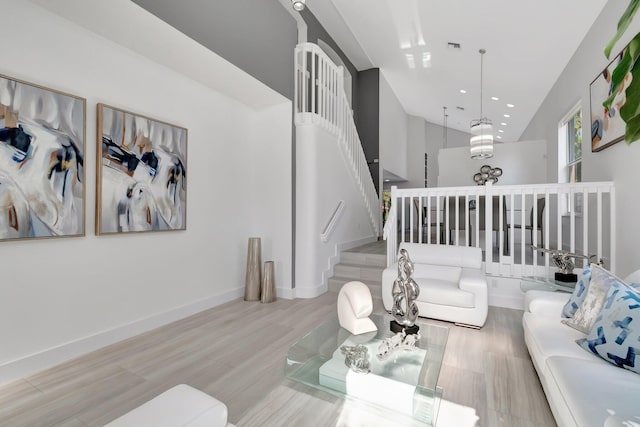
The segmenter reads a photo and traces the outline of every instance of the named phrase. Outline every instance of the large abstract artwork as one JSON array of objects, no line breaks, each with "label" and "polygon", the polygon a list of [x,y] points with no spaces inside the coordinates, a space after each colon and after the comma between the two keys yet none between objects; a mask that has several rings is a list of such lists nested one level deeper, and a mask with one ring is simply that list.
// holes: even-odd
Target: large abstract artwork
[{"label": "large abstract artwork", "polygon": [[97,209],[96,234],[103,234],[186,229],[186,191],[187,129],[145,117],[98,103],[98,146]]},{"label": "large abstract artwork", "polygon": [[85,99],[63,93],[0,75],[0,240],[23,239],[64,236],[81,236],[85,234],[85,212],[84,159],[85,137]]},{"label": "large abstract artwork", "polygon": [[626,47],[593,81],[590,86],[591,128],[592,152],[600,151],[624,139],[625,131],[625,124],[620,115],[620,111],[626,100],[625,92],[630,82],[631,75],[625,78],[622,85],[619,90],[614,91],[615,87],[614,83],[612,82],[613,72],[624,56]]}]

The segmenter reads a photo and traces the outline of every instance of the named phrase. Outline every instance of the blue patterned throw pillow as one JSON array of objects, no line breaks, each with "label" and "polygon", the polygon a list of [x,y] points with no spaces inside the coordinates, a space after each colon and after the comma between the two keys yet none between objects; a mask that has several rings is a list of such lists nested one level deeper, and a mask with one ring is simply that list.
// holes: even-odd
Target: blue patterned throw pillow
[{"label": "blue patterned throw pillow", "polygon": [[600,314],[596,319],[590,332],[587,337],[576,341],[582,348],[595,354],[615,365],[640,374],[640,294],[637,288],[614,282],[608,292],[605,304]]},{"label": "blue patterned throw pillow", "polygon": [[572,318],[585,299],[591,278],[591,266],[587,265],[580,276],[572,294],[569,300],[565,305],[562,311],[563,318]]}]

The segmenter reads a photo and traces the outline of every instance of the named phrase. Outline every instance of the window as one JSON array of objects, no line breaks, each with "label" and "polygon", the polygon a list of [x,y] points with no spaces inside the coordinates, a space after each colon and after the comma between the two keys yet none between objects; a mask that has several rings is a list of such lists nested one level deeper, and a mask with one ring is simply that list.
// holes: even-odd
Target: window
[{"label": "window", "polygon": [[[580,102],[572,108],[559,124],[558,137],[558,183],[576,183],[582,181],[582,115]],[[582,205],[581,194],[576,194],[575,207],[576,212],[582,212]],[[565,213],[569,213],[571,208],[568,198],[562,203]]]},{"label": "window", "polygon": [[558,164],[559,168],[558,175],[560,183],[570,183],[581,182],[582,130],[582,117],[580,105],[576,105],[559,125],[559,149]]}]

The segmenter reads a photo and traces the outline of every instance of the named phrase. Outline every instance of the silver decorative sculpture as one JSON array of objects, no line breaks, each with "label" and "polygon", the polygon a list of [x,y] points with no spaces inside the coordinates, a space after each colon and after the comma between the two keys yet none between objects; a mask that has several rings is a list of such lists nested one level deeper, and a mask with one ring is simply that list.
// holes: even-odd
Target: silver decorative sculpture
[{"label": "silver decorative sculpture", "polygon": [[590,259],[592,256],[581,255],[562,250],[554,250],[536,246],[531,244],[531,246],[534,250],[549,254],[559,271],[555,273],[555,279],[564,282],[577,282],[577,275],[573,273],[575,266],[574,259]]},{"label": "silver decorative sculpture", "polygon": [[414,266],[406,249],[401,249],[398,264],[398,276],[393,285],[392,290],[393,301],[392,310],[392,314],[396,321],[391,321],[391,330],[396,333],[405,330],[407,334],[415,333],[419,330],[415,324],[419,311],[415,302],[419,294],[420,290],[418,285],[411,277],[414,270]]},{"label": "silver decorative sculpture", "polygon": [[473,177],[474,181],[477,185],[484,185],[488,182],[497,183],[499,178],[503,173],[502,169],[498,167],[494,168],[488,165],[484,165],[480,168],[480,172],[475,174]]},{"label": "silver decorative sculpture", "polygon": [[355,346],[342,346],[340,347],[342,354],[345,354],[345,365],[353,371],[357,373],[361,373],[368,374],[370,371],[370,363],[368,359],[368,348],[363,345],[357,345]]},{"label": "silver decorative sculpture", "polygon": [[403,331],[398,333],[393,336],[382,341],[378,348],[377,357],[380,360],[386,360],[391,354],[400,349],[407,350],[415,350],[417,341],[421,338],[420,333],[414,334],[407,334],[403,328]]}]

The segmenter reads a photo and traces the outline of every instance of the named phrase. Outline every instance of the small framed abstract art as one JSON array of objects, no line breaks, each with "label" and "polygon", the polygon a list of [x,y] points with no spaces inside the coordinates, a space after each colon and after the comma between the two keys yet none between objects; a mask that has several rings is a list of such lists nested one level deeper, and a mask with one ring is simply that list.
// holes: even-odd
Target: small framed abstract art
[{"label": "small framed abstract art", "polygon": [[100,235],[107,234],[152,231],[185,230],[187,214],[187,129],[102,104],[98,104],[97,135],[98,146],[97,161],[96,234]]},{"label": "small framed abstract art", "polygon": [[0,241],[52,237],[85,236],[85,176],[84,167],[86,99],[5,76],[0,74]]},{"label": "small framed abstract art", "polygon": [[616,56],[598,76],[594,79],[590,85],[591,132],[592,152],[600,151],[624,139],[625,129],[626,125],[620,116],[620,109],[624,104],[626,98],[624,92],[628,84],[623,84],[622,88],[613,98],[610,108],[607,108],[602,104],[613,95],[614,86],[611,81],[613,71],[624,56],[626,48],[620,54]]}]

